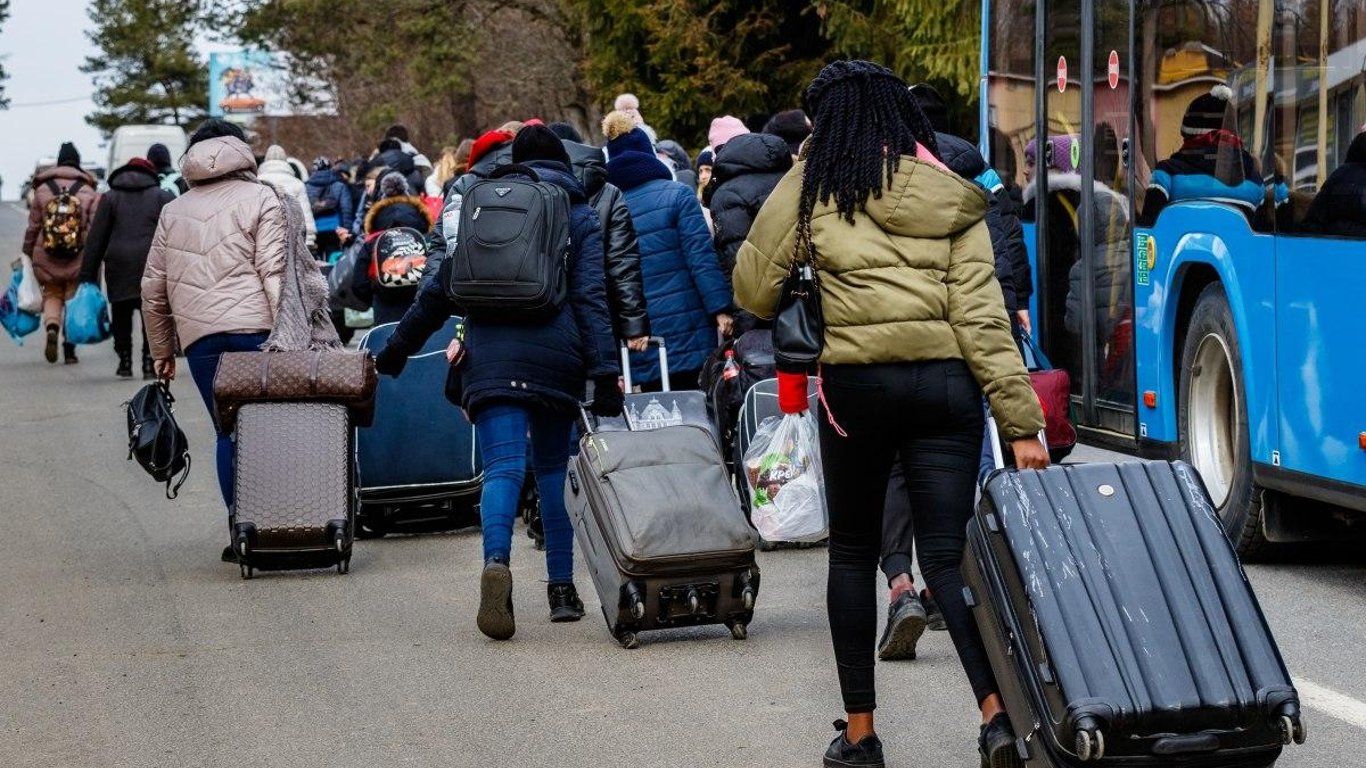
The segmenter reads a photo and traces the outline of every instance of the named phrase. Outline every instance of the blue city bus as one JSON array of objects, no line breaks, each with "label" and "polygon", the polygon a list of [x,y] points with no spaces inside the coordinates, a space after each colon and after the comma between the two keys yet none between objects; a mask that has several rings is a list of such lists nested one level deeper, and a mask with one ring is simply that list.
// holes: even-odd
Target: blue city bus
[{"label": "blue city bus", "polygon": [[1189,461],[1200,470],[1230,537],[1245,556],[1273,543],[1341,536],[1341,529],[1366,517],[1366,323],[1366,168],[1357,136],[1366,130],[1366,4],[1359,0],[982,0],[981,147],[1019,205],[1034,269],[1031,321],[1043,349],[1073,378],[1072,416],[1084,438],[1117,450]]}]

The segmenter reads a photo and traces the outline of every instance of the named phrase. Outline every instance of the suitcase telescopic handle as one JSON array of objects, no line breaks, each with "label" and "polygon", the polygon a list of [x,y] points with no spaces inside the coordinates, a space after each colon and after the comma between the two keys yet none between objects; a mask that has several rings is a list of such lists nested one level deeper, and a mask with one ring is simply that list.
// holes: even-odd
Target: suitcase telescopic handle
[{"label": "suitcase telescopic handle", "polygon": [[[999,428],[993,415],[988,410],[986,417],[987,429],[989,433],[993,459],[995,469],[1005,469],[1005,460]],[[1045,432],[1041,430],[1038,434],[1038,439],[1047,449],[1047,442]]]},{"label": "suitcase telescopic handle", "polygon": [[[647,344],[658,348],[662,388],[663,392],[670,392],[668,360],[665,339],[661,336],[650,336]],[[621,362],[624,384],[624,391],[629,394],[633,388],[630,364],[630,348],[623,343],[620,348]]]}]

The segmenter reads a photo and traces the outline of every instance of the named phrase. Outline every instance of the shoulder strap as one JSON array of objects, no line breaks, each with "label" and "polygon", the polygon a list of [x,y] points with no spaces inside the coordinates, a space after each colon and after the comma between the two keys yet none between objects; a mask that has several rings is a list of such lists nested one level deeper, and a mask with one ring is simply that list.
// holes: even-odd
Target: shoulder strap
[{"label": "shoulder strap", "polygon": [[77,179],[71,186],[66,189],[66,193],[73,195],[85,184],[85,179]]},{"label": "shoulder strap", "polygon": [[57,183],[55,179],[48,179],[45,184],[45,185],[53,194],[58,196],[62,194],[63,190]]}]

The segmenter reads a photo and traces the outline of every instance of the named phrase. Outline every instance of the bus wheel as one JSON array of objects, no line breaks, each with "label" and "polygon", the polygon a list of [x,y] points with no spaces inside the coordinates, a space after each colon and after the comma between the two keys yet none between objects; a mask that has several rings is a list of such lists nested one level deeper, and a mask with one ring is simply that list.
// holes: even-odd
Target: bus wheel
[{"label": "bus wheel", "polygon": [[1261,489],[1255,486],[1252,477],[1245,393],[1241,383],[1242,363],[1232,316],[1222,284],[1215,282],[1203,289],[1196,301],[1181,353],[1179,400],[1180,456],[1200,472],[1227,534],[1240,555],[1247,560],[1263,553],[1267,546],[1262,527]]}]

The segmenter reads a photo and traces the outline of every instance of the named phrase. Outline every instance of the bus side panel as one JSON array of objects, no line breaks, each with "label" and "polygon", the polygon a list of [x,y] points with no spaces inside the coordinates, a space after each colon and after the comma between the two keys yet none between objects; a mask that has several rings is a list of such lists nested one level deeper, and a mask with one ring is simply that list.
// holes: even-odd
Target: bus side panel
[{"label": "bus side panel", "polygon": [[1281,467],[1311,475],[1366,486],[1366,451],[1360,447],[1359,436],[1366,431],[1366,319],[1366,241],[1320,238],[1280,237],[1277,244],[1277,299]]},{"label": "bus side panel", "polygon": [[1139,403],[1140,435],[1154,441],[1174,443],[1179,441],[1177,369],[1182,351],[1175,346],[1185,329],[1176,326],[1183,280],[1193,265],[1206,264],[1217,273],[1229,302],[1244,367],[1238,378],[1246,396],[1252,461],[1269,463],[1276,436],[1275,399],[1276,390],[1274,291],[1275,244],[1272,236],[1255,234],[1239,211],[1211,203],[1184,203],[1165,209],[1154,227],[1135,231],[1135,336],[1139,393],[1154,391],[1158,397],[1156,410]]}]

